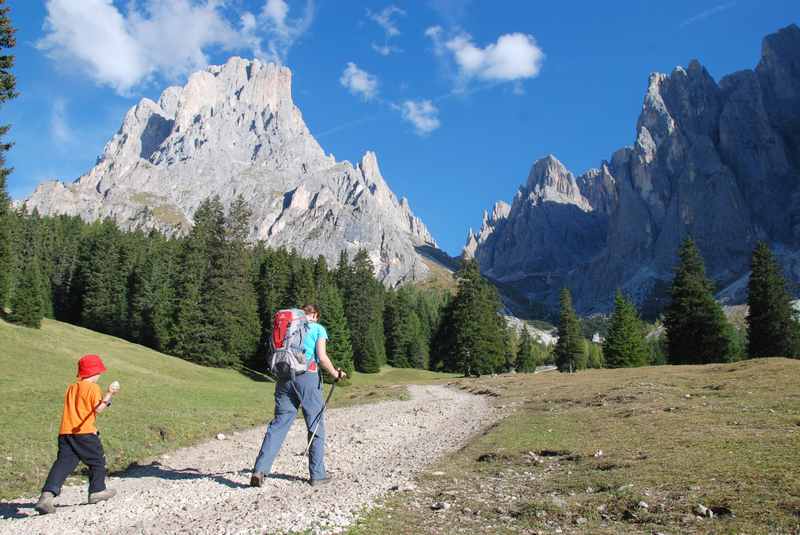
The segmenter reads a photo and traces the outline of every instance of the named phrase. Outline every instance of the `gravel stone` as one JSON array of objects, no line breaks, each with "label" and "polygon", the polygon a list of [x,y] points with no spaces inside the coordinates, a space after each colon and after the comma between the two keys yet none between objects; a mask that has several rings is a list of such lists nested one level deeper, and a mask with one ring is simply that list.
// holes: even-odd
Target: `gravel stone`
[{"label": "gravel stone", "polygon": [[437,385],[409,387],[410,400],[385,402],[331,410],[326,416],[327,445],[326,466],[334,482],[321,488],[308,485],[307,458],[297,454],[305,449],[306,431],[301,417],[294,424],[273,467],[262,488],[249,488],[250,471],[265,431],[264,426],[245,431],[227,440],[214,440],[170,453],[170,458],[134,468],[110,483],[119,493],[113,500],[92,506],[86,504],[86,486],[66,486],[56,501],[57,514],[40,516],[32,509],[37,497],[31,496],[5,502],[10,506],[18,505],[20,518],[0,519],[0,534],[77,534],[95,533],[128,535],[148,533],[249,534],[297,532],[336,533],[354,522],[357,516],[376,504],[395,484],[401,490],[413,489],[413,477],[443,455],[460,447],[465,441],[501,416],[484,397]]}]

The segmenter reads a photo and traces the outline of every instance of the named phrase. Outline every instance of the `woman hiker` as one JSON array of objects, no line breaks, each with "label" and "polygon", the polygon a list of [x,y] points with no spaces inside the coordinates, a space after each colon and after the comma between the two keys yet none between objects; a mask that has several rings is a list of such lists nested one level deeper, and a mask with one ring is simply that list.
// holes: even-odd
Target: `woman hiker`
[{"label": "woman hiker", "polygon": [[322,485],[331,481],[325,470],[324,459],[324,446],[325,436],[322,387],[322,377],[319,369],[319,365],[338,381],[348,376],[343,370],[335,368],[326,352],[327,333],[324,327],[318,323],[320,312],[316,304],[306,304],[302,308],[309,322],[309,329],[304,338],[304,347],[308,363],[306,372],[300,374],[293,380],[278,381],[275,388],[275,405],[274,418],[268,426],[261,448],[256,460],[251,479],[251,487],[261,487],[266,473],[268,474],[299,408],[303,408],[303,414],[309,435],[312,435],[314,426],[318,426],[309,450],[309,462],[310,482],[312,486]]}]

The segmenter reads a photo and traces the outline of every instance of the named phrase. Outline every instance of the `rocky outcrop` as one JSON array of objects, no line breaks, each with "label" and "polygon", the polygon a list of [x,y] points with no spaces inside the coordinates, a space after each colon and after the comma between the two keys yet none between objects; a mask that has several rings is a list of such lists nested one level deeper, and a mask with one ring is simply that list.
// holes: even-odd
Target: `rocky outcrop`
[{"label": "rocky outcrop", "polygon": [[[535,164],[534,169],[547,169],[540,196],[531,193],[531,179],[519,190],[509,216],[469,246],[485,272],[501,282],[512,282],[532,300],[554,304],[561,285],[571,287],[578,308],[585,312],[608,310],[615,288],[622,288],[643,304],[659,300],[670,277],[680,242],[689,234],[697,241],[705,259],[708,273],[717,281],[726,299],[740,301],[752,249],[757,240],[769,241],[785,261],[788,272],[796,280],[800,279],[795,253],[800,250],[800,28],[793,25],[765,38],[760,62],[756,69],[728,75],[717,84],[697,60],[668,74],[651,74],[638,123],[635,144],[617,151],[609,161],[575,179],[551,155]],[[570,207],[564,217],[553,217],[553,206]]]},{"label": "rocky outcrop", "polygon": [[424,224],[412,212],[406,199],[398,200],[382,177],[376,155],[368,151],[356,166],[326,154],[309,131],[291,96],[291,71],[285,67],[233,57],[224,66],[213,66],[192,75],[185,86],[165,89],[157,103],[145,98],[128,112],[119,131],[109,141],[94,168],[73,183],[50,182],[41,184],[25,203],[43,214],[76,214],[87,220],[110,217],[126,228],[156,228],[169,233],[189,230],[194,212],[204,199],[217,195],[226,206],[242,194],[253,212],[251,238],[275,246],[285,246],[307,256],[322,255],[334,263],[343,248],[352,252],[366,247],[382,280],[392,284],[426,277],[427,269],[414,247],[436,244]]}]

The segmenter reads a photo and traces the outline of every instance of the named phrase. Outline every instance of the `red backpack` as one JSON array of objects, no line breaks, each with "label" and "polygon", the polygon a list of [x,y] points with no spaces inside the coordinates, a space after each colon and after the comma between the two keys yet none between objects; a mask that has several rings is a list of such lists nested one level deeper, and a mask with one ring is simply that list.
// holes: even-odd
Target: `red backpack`
[{"label": "red backpack", "polygon": [[267,362],[271,373],[277,378],[283,380],[294,379],[296,374],[305,372],[307,368],[307,361],[304,344],[304,340],[309,330],[309,323],[303,310],[297,309],[286,309],[277,311],[273,318],[273,328],[270,342],[271,352]]}]

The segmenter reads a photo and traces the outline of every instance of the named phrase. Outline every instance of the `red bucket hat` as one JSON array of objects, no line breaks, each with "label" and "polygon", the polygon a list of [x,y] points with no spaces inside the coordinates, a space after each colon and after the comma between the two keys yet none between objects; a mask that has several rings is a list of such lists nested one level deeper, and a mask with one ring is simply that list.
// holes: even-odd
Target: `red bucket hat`
[{"label": "red bucket hat", "polygon": [[78,362],[78,376],[82,379],[103,373],[107,371],[101,358],[97,355],[84,355]]}]

